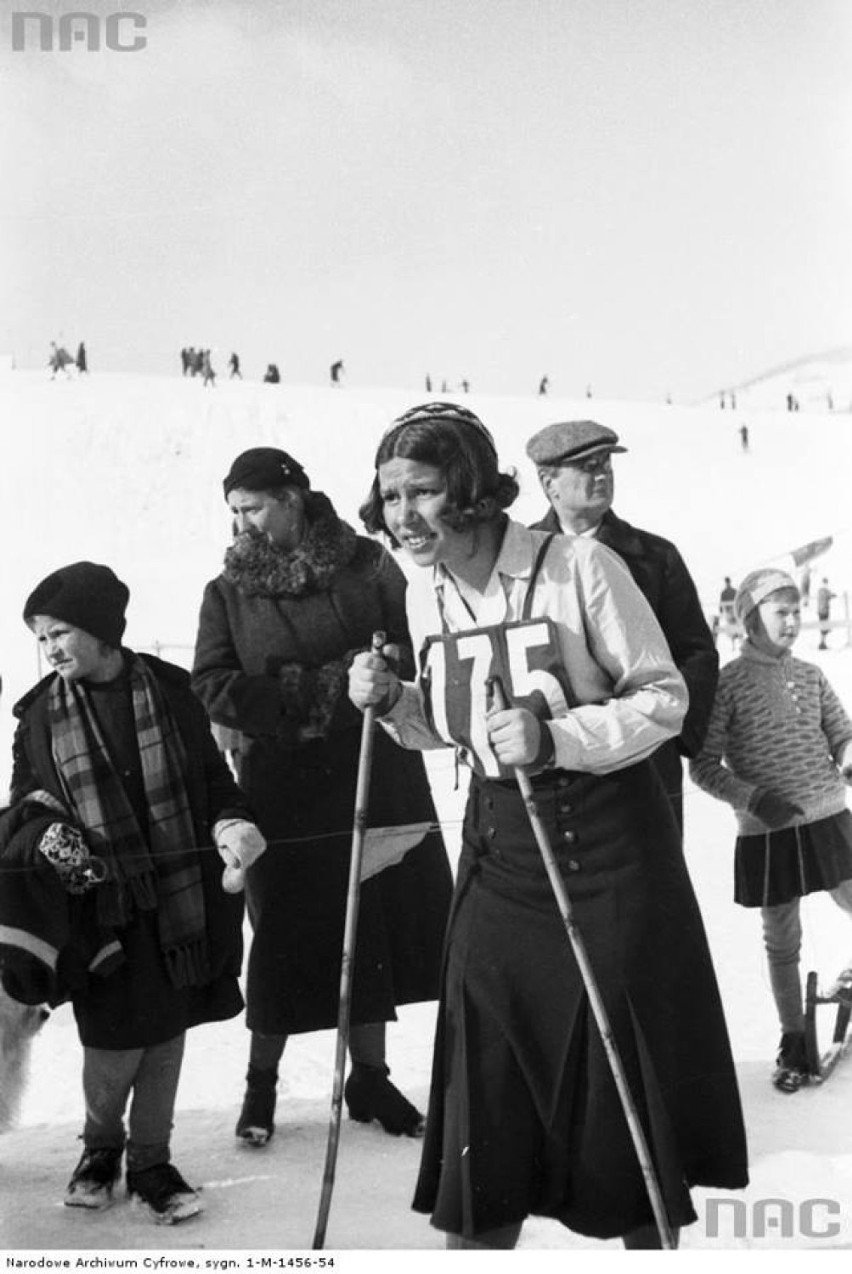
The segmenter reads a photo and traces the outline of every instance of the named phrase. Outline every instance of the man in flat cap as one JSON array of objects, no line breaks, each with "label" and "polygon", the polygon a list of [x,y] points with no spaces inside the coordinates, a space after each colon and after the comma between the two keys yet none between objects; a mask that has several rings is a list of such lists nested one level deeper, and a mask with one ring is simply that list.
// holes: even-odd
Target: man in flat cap
[{"label": "man in flat cap", "polygon": [[614,430],[589,419],[551,424],[533,435],[528,442],[526,452],[535,465],[543,489],[552,507],[534,527],[568,535],[593,537],[620,556],[655,612],[689,692],[689,707],[680,737],[663,744],[653,758],[682,832],[683,825],[682,756],[693,757],[700,751],[709,720],[718,676],[718,655],[692,579],[676,545],[661,537],[633,526],[613,514],[614,480],[611,455],[626,451]]}]

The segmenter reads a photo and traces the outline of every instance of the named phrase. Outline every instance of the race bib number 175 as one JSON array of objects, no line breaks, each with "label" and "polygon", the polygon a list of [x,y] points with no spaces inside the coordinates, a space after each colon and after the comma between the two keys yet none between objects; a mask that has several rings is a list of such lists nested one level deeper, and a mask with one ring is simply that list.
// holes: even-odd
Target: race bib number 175
[{"label": "race bib number 175", "polygon": [[420,654],[421,680],[431,727],[446,741],[463,749],[480,775],[490,778],[510,778],[512,771],[501,764],[489,744],[486,727],[488,679],[499,676],[511,705],[526,707],[540,719],[564,716],[575,702],[566,671],[560,660],[555,629],[550,619],[540,618],[428,637]]}]

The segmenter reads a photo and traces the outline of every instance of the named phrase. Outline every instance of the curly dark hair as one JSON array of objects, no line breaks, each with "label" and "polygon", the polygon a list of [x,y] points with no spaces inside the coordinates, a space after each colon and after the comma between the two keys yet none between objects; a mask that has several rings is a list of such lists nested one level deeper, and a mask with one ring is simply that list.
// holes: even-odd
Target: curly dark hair
[{"label": "curly dark hair", "polygon": [[434,466],[440,470],[447,484],[447,503],[440,519],[456,531],[498,519],[517,497],[520,488],[513,471],[501,473],[493,440],[482,422],[469,410],[451,403],[429,403],[412,409],[394,421],[381,439],[375,458],[376,473],[369,493],[359,512],[365,527],[372,534],[383,533],[393,538],[385,521],[378,472],[381,465],[396,457]]}]

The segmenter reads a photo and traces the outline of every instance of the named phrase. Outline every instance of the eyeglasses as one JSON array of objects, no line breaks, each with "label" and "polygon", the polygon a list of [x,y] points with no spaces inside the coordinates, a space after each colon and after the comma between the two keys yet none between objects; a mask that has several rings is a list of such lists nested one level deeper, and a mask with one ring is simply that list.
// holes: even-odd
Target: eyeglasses
[{"label": "eyeglasses", "polygon": [[562,461],[561,467],[568,467],[587,474],[612,473],[612,456],[610,452],[593,454],[584,459],[574,461],[568,460]]}]

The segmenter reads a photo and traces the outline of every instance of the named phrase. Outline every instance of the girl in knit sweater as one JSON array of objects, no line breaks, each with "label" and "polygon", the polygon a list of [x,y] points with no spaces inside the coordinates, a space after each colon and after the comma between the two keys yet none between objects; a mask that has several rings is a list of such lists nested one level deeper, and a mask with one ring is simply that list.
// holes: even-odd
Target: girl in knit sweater
[{"label": "girl in knit sweater", "polygon": [[[794,1092],[809,1078],[804,1045],[804,1018],[799,967],[801,942],[800,897],[824,889],[852,919],[852,814],[847,810],[845,784],[852,782],[852,722],[819,667],[792,657],[791,650],[800,629],[800,594],[792,577],[778,570],[766,568],[748,574],[736,593],[735,609],[747,637],[741,654],[722,669],[712,716],[701,754],[690,763],[690,774],[699,787],[732,805],[739,821],[735,855],[735,900],[745,907],[760,907],[771,985],[783,1033],[772,1083],[784,1092]],[[852,961],[834,988],[852,996]]]}]

